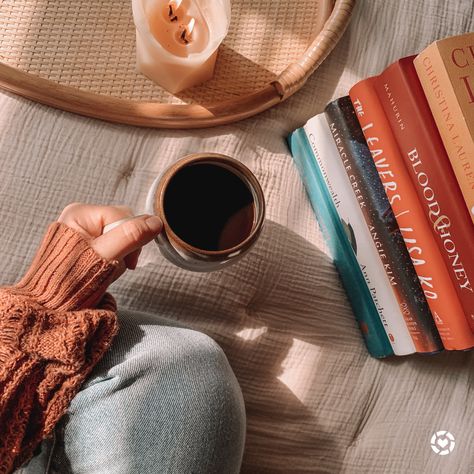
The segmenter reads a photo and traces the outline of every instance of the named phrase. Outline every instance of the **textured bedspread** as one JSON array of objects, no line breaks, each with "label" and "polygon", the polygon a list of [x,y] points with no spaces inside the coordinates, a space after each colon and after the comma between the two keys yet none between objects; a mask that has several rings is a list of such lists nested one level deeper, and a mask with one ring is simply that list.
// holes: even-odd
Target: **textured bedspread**
[{"label": "textured bedspread", "polygon": [[[284,104],[257,117],[234,125],[204,131],[170,132],[113,125],[60,112],[5,94],[0,94],[0,196],[2,284],[15,282],[26,268],[47,225],[71,201],[128,204],[139,214],[144,206],[147,190],[156,175],[178,158],[190,152],[216,151],[241,159],[260,178],[269,208],[264,232],[256,248],[237,265],[216,273],[196,274],[177,269],[162,258],[153,244],[146,248],[139,268],[114,285],[113,290],[121,306],[167,316],[210,334],[221,344],[242,386],[248,414],[248,431],[243,473],[474,473],[474,353],[443,354],[433,357],[415,356],[386,361],[373,360],[367,355],[347,301],[327,251],[283,137],[302,124],[333,98],[345,94],[356,80],[378,72],[396,58],[415,53],[439,37],[474,30],[474,9],[472,1],[359,1],[351,25],[339,45],[303,89]],[[448,456],[437,456],[430,448],[430,436],[437,430],[450,430],[456,438],[456,449]]]}]

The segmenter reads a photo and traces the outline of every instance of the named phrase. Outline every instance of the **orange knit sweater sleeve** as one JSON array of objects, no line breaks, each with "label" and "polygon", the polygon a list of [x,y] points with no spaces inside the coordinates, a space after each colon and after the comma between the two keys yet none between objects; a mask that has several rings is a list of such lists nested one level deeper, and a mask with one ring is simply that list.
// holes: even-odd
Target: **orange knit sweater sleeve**
[{"label": "orange knit sweater sleeve", "polygon": [[[113,298],[109,295],[102,296],[117,266],[117,262],[108,262],[101,258],[78,233],[62,224],[54,223],[49,227],[31,266],[24,277],[17,285],[0,289],[0,474],[10,473],[31,457],[34,450],[43,439],[49,435],[87,376],[109,347],[117,330],[116,307]],[[92,306],[99,298],[101,303]]]}]

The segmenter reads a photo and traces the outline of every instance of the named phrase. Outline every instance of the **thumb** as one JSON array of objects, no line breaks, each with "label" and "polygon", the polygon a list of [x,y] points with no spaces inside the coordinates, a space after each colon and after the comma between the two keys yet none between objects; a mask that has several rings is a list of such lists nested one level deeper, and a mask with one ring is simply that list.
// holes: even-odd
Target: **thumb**
[{"label": "thumb", "polygon": [[92,248],[101,256],[107,260],[117,260],[121,259],[140,248],[149,242],[160,233],[163,225],[161,219],[156,216],[143,215],[127,221],[119,225],[108,232],[94,239],[91,243]]}]

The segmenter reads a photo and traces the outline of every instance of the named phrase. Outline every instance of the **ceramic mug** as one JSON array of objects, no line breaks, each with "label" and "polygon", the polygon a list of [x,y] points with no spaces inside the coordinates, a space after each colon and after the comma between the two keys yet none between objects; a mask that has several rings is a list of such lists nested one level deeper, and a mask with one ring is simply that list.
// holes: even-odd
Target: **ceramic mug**
[{"label": "ceramic mug", "polygon": [[247,167],[237,160],[221,154],[211,153],[200,153],[186,156],[176,162],[155,179],[149,191],[146,202],[146,213],[158,215],[163,220],[163,230],[156,239],[162,255],[177,266],[191,271],[204,272],[218,270],[235,262],[248,252],[257,240],[261,232],[265,215],[265,204],[263,192],[257,179]]}]

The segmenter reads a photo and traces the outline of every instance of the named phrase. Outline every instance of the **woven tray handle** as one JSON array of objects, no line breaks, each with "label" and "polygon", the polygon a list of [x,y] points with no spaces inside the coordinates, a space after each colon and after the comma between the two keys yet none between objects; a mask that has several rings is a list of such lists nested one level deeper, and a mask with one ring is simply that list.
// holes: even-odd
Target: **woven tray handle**
[{"label": "woven tray handle", "polygon": [[322,62],[332,50],[337,43],[344,32],[349,22],[354,5],[356,0],[336,0],[333,11],[322,29],[300,59],[294,63],[290,64],[279,76],[277,80],[273,83],[284,100],[302,87],[309,77]]}]

